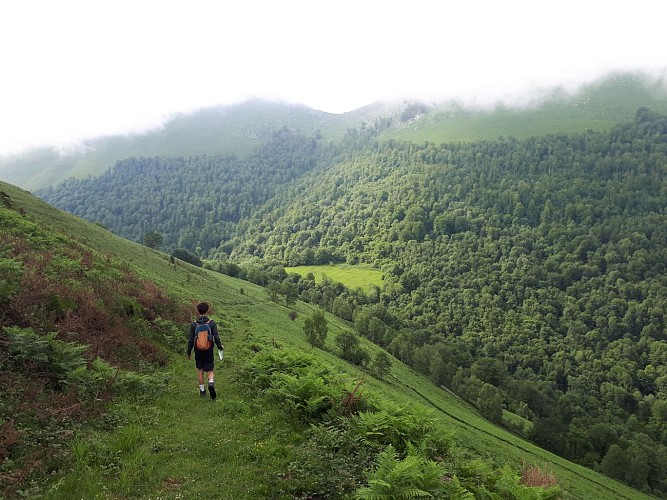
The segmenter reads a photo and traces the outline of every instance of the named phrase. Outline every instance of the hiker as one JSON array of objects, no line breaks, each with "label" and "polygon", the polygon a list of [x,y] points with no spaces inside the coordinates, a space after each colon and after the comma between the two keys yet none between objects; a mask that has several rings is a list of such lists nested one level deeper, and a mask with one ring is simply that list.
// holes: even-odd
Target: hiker
[{"label": "hiker", "polygon": [[224,349],[219,337],[217,326],[213,320],[209,319],[206,315],[209,309],[209,304],[205,302],[197,304],[197,310],[199,314],[195,321],[191,324],[187,348],[187,358],[190,359],[193,347],[195,351],[195,364],[198,371],[198,379],[199,383],[200,397],[206,397],[206,392],[204,382],[204,372],[207,372],[208,378],[208,388],[210,397],[213,401],[217,398],[214,383],[214,352],[213,347],[214,341],[217,346],[221,354]]}]

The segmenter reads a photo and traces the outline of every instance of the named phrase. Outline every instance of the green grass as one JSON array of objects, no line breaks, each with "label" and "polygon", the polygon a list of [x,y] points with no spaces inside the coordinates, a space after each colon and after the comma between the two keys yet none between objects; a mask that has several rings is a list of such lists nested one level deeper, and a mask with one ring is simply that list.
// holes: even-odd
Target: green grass
[{"label": "green grass", "polygon": [[383,274],[381,270],[357,265],[321,265],[317,266],[303,266],[289,267],[285,268],[288,273],[293,272],[305,277],[308,273],[312,273],[315,277],[316,282],[321,282],[325,276],[332,280],[343,284],[348,288],[353,289],[360,288],[365,291],[374,286],[382,287],[384,283],[383,278]]},{"label": "green grass", "polygon": [[[170,377],[169,388],[152,403],[125,402],[115,412],[122,424],[110,433],[99,432],[80,435],[72,445],[72,463],[69,472],[58,474],[49,481],[45,498],[227,498],[240,499],[279,498],[280,473],[285,471],[299,438],[299,430],[280,413],[262,400],[248,395],[235,381],[241,347],[257,340],[311,352],[320,362],[336,371],[364,380],[364,389],[385,399],[410,405],[422,404],[430,408],[444,425],[455,431],[459,442],[484,459],[519,467],[521,463],[535,464],[553,473],[566,491],[566,499],[640,499],[648,496],[590,470],[564,460],[481,418],[472,407],[395,359],[389,375],[382,381],[344,362],[330,352],[311,348],[307,343],[303,331],[304,321],[315,308],[299,301],[294,307],[298,314],[294,321],[288,318],[289,309],[271,301],[264,289],[243,281],[184,264],[170,265],[166,255],[123,240],[101,228],[54,209],[19,189],[0,183],[0,191],[6,192],[14,203],[44,225],[126,262],[140,274],[153,280],[183,302],[192,303],[207,299],[213,306],[212,315],[219,325],[227,358],[216,368],[217,402],[198,399],[194,365],[176,352],[167,370]],[[347,322],[327,314],[329,333],[325,347],[333,353],[335,333],[351,329]],[[373,354],[380,349],[362,338],[362,346]]]},{"label": "green grass", "polygon": [[[169,390],[150,405],[124,404],[119,410],[125,420],[123,425],[110,434],[97,433],[82,436],[74,444],[75,466],[67,475],[53,483],[46,498],[221,498],[273,498],[276,490],[273,486],[280,481],[279,474],[287,467],[286,459],[298,438],[278,411],[247,398],[229,376],[234,362],[218,364],[216,380],[219,396],[216,402],[199,397],[193,363],[183,358],[175,358],[171,365],[172,382]],[[232,352],[236,342],[227,340],[227,348]],[[82,492],[81,484],[87,485]]]}]

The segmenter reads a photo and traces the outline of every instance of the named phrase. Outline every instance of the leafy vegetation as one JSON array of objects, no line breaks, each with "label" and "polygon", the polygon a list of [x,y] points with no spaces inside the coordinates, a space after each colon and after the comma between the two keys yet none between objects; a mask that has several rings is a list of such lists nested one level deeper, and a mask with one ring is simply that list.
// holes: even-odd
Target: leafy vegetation
[{"label": "leafy vegetation", "polygon": [[[291,419],[311,426],[307,435],[318,443],[316,450],[309,446],[290,466],[289,475],[296,480],[282,490],[295,498],[314,493],[323,498],[340,498],[354,494],[354,498],[451,498],[454,494],[461,498],[484,498],[497,492],[507,498],[557,499],[561,492],[558,487],[538,488],[522,485],[518,474],[508,467],[497,471],[481,460],[463,458],[452,435],[424,408],[410,409],[392,404],[358,391],[361,384],[345,383],[315,360],[298,352],[261,350],[249,359],[240,379],[253,391],[259,386],[265,388],[267,398],[284,409]],[[340,465],[334,478],[323,476],[322,470],[332,470],[332,462]],[[373,459],[377,459],[377,468],[371,466]],[[481,473],[485,476],[483,482],[479,481]],[[339,447],[339,452],[334,454],[334,447]]]}]

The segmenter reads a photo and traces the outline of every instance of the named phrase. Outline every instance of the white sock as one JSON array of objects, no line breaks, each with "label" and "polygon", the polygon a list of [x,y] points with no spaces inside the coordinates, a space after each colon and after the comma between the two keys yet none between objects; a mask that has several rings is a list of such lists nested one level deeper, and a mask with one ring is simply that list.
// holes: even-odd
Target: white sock
[{"label": "white sock", "polygon": [[204,384],[200,384],[199,387],[200,391],[205,391],[205,386]]},{"label": "white sock", "polygon": [[214,381],[215,380],[211,379],[208,381],[209,385],[214,385]]}]

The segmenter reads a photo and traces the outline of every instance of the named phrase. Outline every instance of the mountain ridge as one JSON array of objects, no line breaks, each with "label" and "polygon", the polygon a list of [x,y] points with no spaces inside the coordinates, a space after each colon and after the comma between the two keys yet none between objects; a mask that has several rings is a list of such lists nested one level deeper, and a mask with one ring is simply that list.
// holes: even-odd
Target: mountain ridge
[{"label": "mountain ridge", "polygon": [[[68,152],[49,148],[41,148],[14,155],[0,156],[0,176],[4,180],[28,189],[36,189],[54,185],[70,176],[80,178],[99,175],[120,160],[131,157],[156,156],[188,156],[202,154],[231,153],[243,156],[262,143],[268,141],[274,131],[286,126],[308,135],[316,135],[326,141],[340,142],[348,130],[375,127],[377,138],[407,140],[419,143],[426,141],[437,143],[497,138],[501,136],[522,138],[547,133],[566,133],[608,129],[617,122],[630,119],[638,107],[644,106],[654,111],[667,112],[667,94],[664,81],[639,73],[613,74],[585,85],[575,92],[553,89],[533,104],[514,107],[499,103],[481,108],[456,101],[428,102],[412,99],[373,103],[350,112],[335,114],[318,111],[303,105],[257,99],[229,106],[216,106],[173,115],[166,123],[146,133],[124,136],[118,135],[84,141],[77,150]],[[418,113],[405,113],[416,106],[423,110]]]}]

